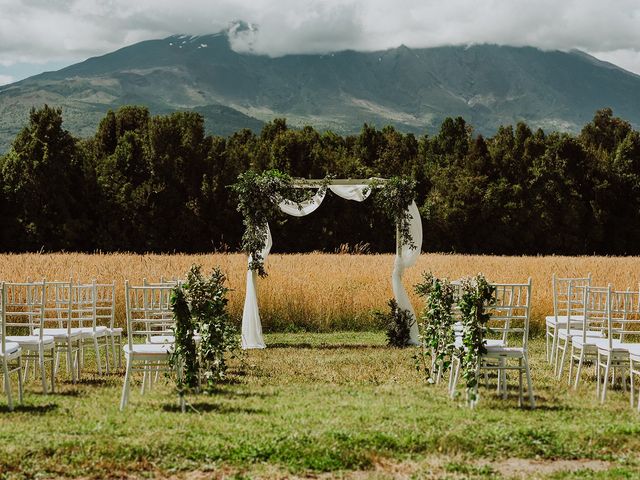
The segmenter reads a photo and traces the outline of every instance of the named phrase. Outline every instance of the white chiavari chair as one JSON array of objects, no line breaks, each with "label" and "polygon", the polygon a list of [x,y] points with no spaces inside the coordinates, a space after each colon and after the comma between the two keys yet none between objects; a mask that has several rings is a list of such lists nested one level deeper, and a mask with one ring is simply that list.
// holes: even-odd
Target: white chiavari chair
[{"label": "white chiavari chair", "polygon": [[[80,361],[79,357],[80,345],[82,335],[79,330],[72,328],[73,288],[73,281],[45,281],[44,296],[44,326],[43,335],[53,337],[56,345],[56,359],[54,372],[57,373],[61,353],[65,353],[67,372],[70,376],[74,384],[78,380]],[[33,332],[39,335],[39,328]]]},{"label": "white chiavari chair", "polygon": [[95,355],[97,371],[100,376],[103,372],[102,365],[101,349],[104,349],[105,355],[105,362],[106,373],[109,374],[109,333],[107,327],[102,325],[97,325],[97,315],[96,286],[95,279],[92,283],[82,284],[74,284],[72,291],[73,296],[72,317],[73,330],[81,332],[80,353],[80,365],[84,365],[84,356],[86,344],[93,348]]},{"label": "white chiavari chair", "polygon": [[51,362],[51,390],[55,391],[55,366],[56,344],[52,336],[44,335],[44,310],[46,281],[40,282],[5,282],[4,313],[6,334],[6,341],[16,343],[21,347],[23,357],[25,361],[25,379],[28,371],[27,367],[29,361],[33,361],[35,374],[39,370],[44,394],[48,392],[46,376],[45,363]]},{"label": "white chiavari chair", "polygon": [[604,336],[611,313],[611,286],[604,287],[597,287],[587,286],[584,290],[583,324],[570,339],[570,347],[568,381],[571,385],[574,363],[578,363],[574,383],[574,389],[577,389],[585,361],[596,361],[598,345],[606,340]]},{"label": "white chiavari chair", "polygon": [[611,310],[606,327],[606,338],[598,344],[596,373],[597,377],[597,391],[600,397],[600,401],[604,403],[606,399],[607,389],[610,373],[612,385],[618,375],[621,379],[623,387],[626,391],[626,379],[630,369],[630,356],[636,353],[640,353],[640,345],[638,336],[640,332],[640,291],[622,291],[612,292]]},{"label": "white chiavari chair", "polygon": [[150,382],[151,375],[147,375],[151,366],[166,371],[170,370],[169,359],[173,344],[167,343],[149,343],[150,338],[161,332],[166,332],[170,330],[173,324],[173,320],[167,318],[166,312],[167,306],[166,302],[173,286],[130,286],[128,281],[125,281],[125,300],[127,319],[127,344],[123,347],[126,364],[126,370],[120,406],[121,410],[125,408],[128,402],[131,374],[135,372],[143,372],[145,375],[143,379],[143,392],[148,377]]},{"label": "white chiavari chair", "polygon": [[[478,385],[480,373],[493,370],[497,371],[499,391],[506,397],[507,391],[507,372],[514,371],[518,373],[519,383],[519,405],[524,405],[524,395],[523,376],[526,376],[529,404],[531,408],[535,408],[535,402],[528,356],[528,340],[531,305],[531,278],[525,283],[494,284],[496,301],[494,305],[487,306],[487,312],[491,315],[487,325],[486,352],[479,358],[474,395],[471,405],[475,406],[478,401]],[[451,395],[454,395],[461,365],[459,357],[455,362],[452,384]]]},{"label": "white chiavari chair", "polygon": [[10,375],[17,372],[18,380],[19,403],[22,403],[23,399],[22,355],[22,349],[18,343],[7,341],[6,335],[5,314],[5,308],[7,293],[4,282],[0,282],[0,362],[2,365],[2,373],[4,381],[4,389],[6,393],[8,406],[9,410],[13,410],[14,406],[11,385],[11,380]]},{"label": "white chiavari chair", "polygon": [[552,364],[556,364],[556,354],[558,349],[559,337],[559,331],[565,328],[568,324],[570,328],[581,328],[583,320],[582,315],[582,306],[584,287],[591,284],[591,276],[590,272],[586,277],[572,277],[558,278],[554,273],[552,277],[553,303],[554,313],[545,319],[546,329],[545,341],[547,361]]},{"label": "white chiavari chair", "polygon": [[121,368],[122,364],[122,338],[123,328],[115,326],[116,288],[115,281],[111,283],[95,283],[94,279],[95,288],[96,310],[96,324],[100,326],[105,326],[111,343],[112,357],[114,361],[114,368]]}]

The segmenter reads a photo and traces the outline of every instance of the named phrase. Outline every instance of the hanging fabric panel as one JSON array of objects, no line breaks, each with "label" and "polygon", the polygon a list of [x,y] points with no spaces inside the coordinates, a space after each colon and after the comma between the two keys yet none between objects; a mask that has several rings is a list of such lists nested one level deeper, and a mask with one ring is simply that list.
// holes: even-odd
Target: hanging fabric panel
[{"label": "hanging fabric panel", "polygon": [[305,216],[316,210],[321,204],[325,196],[325,190],[321,189],[310,199],[299,204],[290,200],[285,199],[278,204],[281,211],[289,215],[299,217]]},{"label": "hanging fabric panel", "polygon": [[409,245],[404,245],[400,248],[396,248],[396,254],[392,276],[392,285],[394,296],[399,307],[404,310],[408,310],[414,319],[410,332],[411,344],[419,344],[419,332],[415,313],[408,295],[402,281],[402,277],[405,270],[415,264],[420,254],[422,245],[423,235],[421,219],[416,203],[413,201],[407,210],[411,217],[410,224],[410,231],[413,242],[416,248],[412,250]]},{"label": "hanging fabric panel", "polygon": [[[266,347],[263,338],[257,298],[257,283],[258,275],[256,271],[248,269],[247,272],[245,301],[243,310],[242,331],[242,349],[257,349]],[[272,246],[272,238],[268,223],[266,229],[266,243],[261,253],[263,260],[266,260]],[[250,255],[249,265],[252,259]]]}]

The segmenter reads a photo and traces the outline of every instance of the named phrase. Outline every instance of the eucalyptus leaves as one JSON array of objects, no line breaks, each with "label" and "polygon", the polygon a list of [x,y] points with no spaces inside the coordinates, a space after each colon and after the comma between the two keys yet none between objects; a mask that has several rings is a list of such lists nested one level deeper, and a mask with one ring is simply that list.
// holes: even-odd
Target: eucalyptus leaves
[{"label": "eucalyptus leaves", "polygon": [[477,381],[477,370],[481,355],[486,352],[485,339],[486,325],[490,318],[486,309],[495,303],[495,289],[481,274],[452,283],[445,279],[438,279],[430,273],[425,273],[421,282],[415,286],[415,291],[426,299],[426,305],[419,322],[421,340],[420,365],[424,370],[428,381],[432,383],[439,380],[441,374],[449,368],[454,357],[458,357],[461,363],[461,375],[465,382],[469,400],[474,401],[473,394]]},{"label": "eucalyptus leaves", "polygon": [[225,378],[227,367],[225,356],[228,352],[233,354],[238,347],[238,339],[235,329],[227,312],[227,294],[229,290],[225,285],[226,278],[219,268],[215,268],[207,279],[203,274],[200,266],[193,265],[187,275],[186,282],[175,287],[172,293],[171,304],[175,322],[174,332],[175,343],[169,362],[180,371],[177,377],[177,387],[181,397],[187,391],[201,388],[201,383],[204,379],[205,389],[212,390],[216,382]]}]

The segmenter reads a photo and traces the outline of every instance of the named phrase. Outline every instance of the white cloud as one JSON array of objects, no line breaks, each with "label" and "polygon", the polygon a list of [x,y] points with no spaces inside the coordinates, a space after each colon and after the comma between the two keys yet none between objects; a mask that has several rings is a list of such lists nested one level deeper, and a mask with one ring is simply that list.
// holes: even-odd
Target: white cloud
[{"label": "white cloud", "polygon": [[239,18],[260,26],[256,32],[238,34],[233,39],[233,48],[276,56],[291,53],[316,53],[347,49],[376,50],[405,44],[411,47],[425,47],[452,44],[491,43],[535,46],[546,49],[582,49],[614,62],[622,62],[624,67],[640,72],[640,2],[633,0],[606,2],[599,0],[488,0],[481,2],[474,0],[290,0],[221,0],[214,2],[207,0],[176,1],[170,0],[0,0],[0,64],[82,58],[107,52],[144,39],[164,37],[175,33],[200,34],[217,32]]},{"label": "white cloud", "polygon": [[3,85],[5,85],[11,83],[15,80],[14,77],[13,77],[9,75],[0,74],[0,86]]}]

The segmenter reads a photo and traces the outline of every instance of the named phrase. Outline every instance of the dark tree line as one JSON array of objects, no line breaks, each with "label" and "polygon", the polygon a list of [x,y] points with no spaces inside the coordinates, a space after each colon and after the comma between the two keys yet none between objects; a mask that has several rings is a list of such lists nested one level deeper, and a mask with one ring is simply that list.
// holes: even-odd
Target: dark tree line
[{"label": "dark tree line", "polygon": [[[423,217],[426,250],[503,254],[640,254],[640,132],[605,108],[577,135],[532,131],[525,123],[500,128],[492,138],[475,135],[463,118],[445,119],[437,135],[417,137],[388,127],[377,129],[365,124],[359,135],[343,136],[310,128],[290,129],[281,118],[268,123],[258,135],[244,129],[226,138],[206,135],[202,116],[189,111],[153,117],[145,107],[127,106],[105,115],[92,139],[77,139],[64,129],[61,111],[47,106],[31,112],[29,122],[16,137],[9,152],[0,158],[0,251],[68,250],[79,251],[194,252],[238,248],[243,224],[228,186],[245,170],[279,169],[297,177],[321,178],[328,174],[352,178],[410,175],[417,179],[419,204]],[[335,250],[341,243],[369,243],[371,251],[390,251],[394,245],[393,228],[371,202],[349,202],[329,196],[312,218],[281,218],[272,223],[276,251]]]}]

